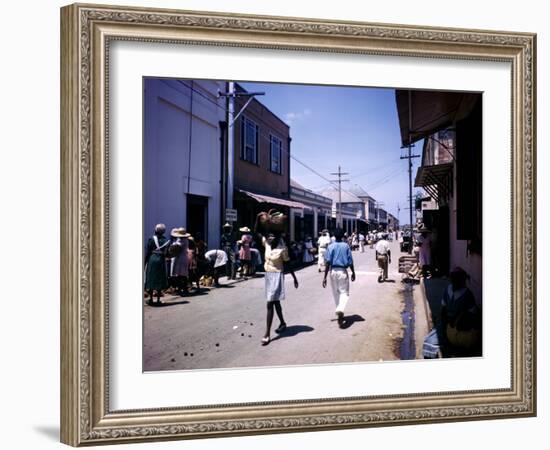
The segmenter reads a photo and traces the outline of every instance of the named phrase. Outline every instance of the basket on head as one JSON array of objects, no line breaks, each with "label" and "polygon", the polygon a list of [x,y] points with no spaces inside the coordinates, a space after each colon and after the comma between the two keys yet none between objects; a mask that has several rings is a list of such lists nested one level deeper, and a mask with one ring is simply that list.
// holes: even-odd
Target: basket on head
[{"label": "basket on head", "polygon": [[255,227],[255,232],[265,232],[263,233],[273,232],[278,233],[286,231],[287,225],[287,216],[281,212],[272,209],[267,212],[261,212],[257,215]]}]

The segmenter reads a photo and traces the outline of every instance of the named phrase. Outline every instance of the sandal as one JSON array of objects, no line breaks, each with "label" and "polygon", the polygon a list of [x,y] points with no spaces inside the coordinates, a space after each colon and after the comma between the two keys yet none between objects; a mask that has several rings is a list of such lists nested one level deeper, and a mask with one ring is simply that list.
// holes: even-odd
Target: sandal
[{"label": "sandal", "polygon": [[281,323],[277,329],[275,329],[276,334],[277,333],[281,333],[285,331],[287,327],[286,323]]},{"label": "sandal", "polygon": [[270,337],[263,337],[261,340],[261,342],[263,346],[268,345],[270,341]]}]

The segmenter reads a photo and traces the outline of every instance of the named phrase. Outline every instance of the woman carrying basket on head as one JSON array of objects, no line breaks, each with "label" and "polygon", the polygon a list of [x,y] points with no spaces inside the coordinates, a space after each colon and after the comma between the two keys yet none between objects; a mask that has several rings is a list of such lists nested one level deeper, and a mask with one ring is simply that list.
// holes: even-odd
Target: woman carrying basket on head
[{"label": "woman carrying basket on head", "polygon": [[[266,331],[261,341],[262,345],[268,345],[271,339],[270,335],[274,312],[276,312],[280,323],[279,327],[275,331],[279,333],[283,332],[286,328],[286,324],[283,315],[281,301],[285,299],[284,272],[285,266],[290,260],[286,245],[280,234],[276,234],[270,233],[264,241],[265,251],[265,293],[267,304]],[[299,286],[297,278],[290,267],[289,272],[293,278],[295,289]]]}]

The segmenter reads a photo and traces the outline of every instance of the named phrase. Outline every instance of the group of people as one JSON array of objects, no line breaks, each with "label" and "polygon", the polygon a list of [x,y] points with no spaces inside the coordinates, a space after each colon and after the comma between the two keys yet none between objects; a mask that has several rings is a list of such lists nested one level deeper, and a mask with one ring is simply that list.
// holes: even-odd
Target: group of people
[{"label": "group of people", "polygon": [[354,232],[348,237],[347,233],[337,230],[332,237],[327,229],[321,231],[317,244],[318,244],[318,271],[322,272],[326,270],[326,253],[329,245],[337,240],[337,232],[342,234],[340,241],[345,242],[351,251],[357,248],[355,244],[356,242],[360,252],[364,253],[365,244],[372,243],[372,248],[375,248],[375,258],[378,264],[380,273],[378,279],[379,283],[388,280],[388,266],[391,262],[391,253],[389,241],[389,233],[381,230],[377,233],[370,232],[367,236],[360,232]]},{"label": "group of people", "polygon": [[[286,328],[281,301],[285,299],[285,272],[291,275],[295,289],[300,286],[290,261],[296,262],[296,255],[292,254],[284,233],[270,233],[253,236],[249,227],[240,227],[238,239],[233,233],[231,224],[225,223],[221,240],[221,249],[209,250],[199,232],[194,238],[182,227],[172,229],[169,237],[165,237],[166,227],[162,224],[156,225],[154,234],[147,242],[145,257],[145,288],[149,296],[149,303],[153,305],[161,304],[162,291],[172,286],[180,296],[186,294],[190,284],[196,283],[198,290],[200,274],[211,276],[216,286],[223,270],[229,279],[235,279],[238,265],[242,278],[251,275],[262,260],[259,248],[263,248],[263,261],[267,312],[265,332],[261,340],[262,345],[267,345],[271,340],[271,329],[275,313],[280,322],[274,332],[282,333]],[[352,252],[353,247],[342,229],[336,229],[332,235],[326,229],[321,232],[315,244],[308,238],[309,249],[315,248],[318,255],[318,271],[323,272],[322,287],[326,288],[329,280],[334,301],[336,319],[340,328],[345,328],[344,312],[349,299],[350,285],[356,278]],[[450,275],[450,283],[443,296],[441,320],[437,329],[440,343],[458,347],[470,347],[477,342],[480,316],[472,294],[466,285],[467,274],[461,268],[455,268]],[[381,231],[372,237],[375,257],[379,270],[378,282],[388,280],[388,268],[391,263],[391,252],[388,233]],[[429,231],[422,229],[419,235],[420,246],[428,248]],[[429,252],[420,251],[421,268],[430,265]],[[364,246],[372,238],[356,232],[354,239]],[[312,257],[315,252],[308,252]]]},{"label": "group of people", "polygon": [[164,224],[157,224],[152,237],[148,239],[145,251],[145,289],[149,296],[149,304],[154,305],[162,304],[161,298],[164,290],[171,287],[181,296],[187,295],[190,285],[196,284],[196,289],[200,289],[200,279],[202,275],[212,276],[217,285],[219,268],[226,266],[227,256],[225,252],[218,250],[207,250],[207,244],[203,239],[201,233],[196,233],[195,238],[183,227],[171,229],[170,237],[166,237],[166,228]]}]

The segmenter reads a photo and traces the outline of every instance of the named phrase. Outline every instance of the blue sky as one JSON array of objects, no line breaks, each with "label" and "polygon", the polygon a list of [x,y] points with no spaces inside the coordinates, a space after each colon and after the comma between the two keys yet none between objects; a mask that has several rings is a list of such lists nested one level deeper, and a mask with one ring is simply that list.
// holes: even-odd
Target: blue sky
[{"label": "blue sky", "polygon": [[[350,183],[343,184],[344,190],[354,183],[361,186],[378,201],[384,203],[384,208],[397,217],[397,204],[402,208],[399,217],[402,223],[408,223],[408,182],[407,161],[399,158],[406,153],[401,148],[399,126],[395,98],[395,91],[391,89],[258,83],[239,83],[248,90],[266,92],[257,99],[290,125],[291,142],[291,154],[299,160],[327,178],[332,179],[331,172],[336,172],[339,164],[343,172],[349,172]],[[318,190],[329,186],[328,182],[295,161],[291,160],[291,176],[307,188]],[[420,157],[413,160],[413,184]],[[422,140],[415,148],[417,154],[421,154]],[[413,187],[413,196],[417,189]]]}]

